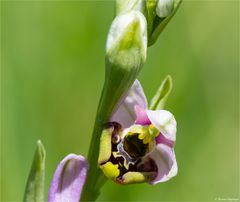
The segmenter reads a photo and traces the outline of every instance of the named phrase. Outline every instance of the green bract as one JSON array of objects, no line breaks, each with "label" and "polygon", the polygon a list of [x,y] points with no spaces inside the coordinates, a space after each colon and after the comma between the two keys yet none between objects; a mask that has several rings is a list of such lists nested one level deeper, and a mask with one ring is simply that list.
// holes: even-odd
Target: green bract
[{"label": "green bract", "polygon": [[35,153],[31,169],[28,179],[26,187],[23,201],[28,202],[43,202],[44,200],[44,187],[45,167],[45,150],[40,140],[37,143],[37,147]]}]

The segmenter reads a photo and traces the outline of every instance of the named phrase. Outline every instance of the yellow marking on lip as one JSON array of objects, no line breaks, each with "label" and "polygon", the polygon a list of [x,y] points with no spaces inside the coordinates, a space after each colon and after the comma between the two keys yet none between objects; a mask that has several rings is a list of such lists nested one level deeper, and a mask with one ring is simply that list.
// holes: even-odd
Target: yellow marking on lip
[{"label": "yellow marking on lip", "polygon": [[145,131],[145,133],[142,133],[138,135],[138,137],[141,141],[142,140],[148,135]]},{"label": "yellow marking on lip", "polygon": [[143,141],[144,144],[149,144],[147,143],[151,142],[151,138],[152,137],[148,136],[144,138]]},{"label": "yellow marking on lip", "polygon": [[115,158],[120,157],[122,157],[121,154],[120,154],[117,152],[112,152],[112,153]]},{"label": "yellow marking on lip", "polygon": [[111,145],[111,137],[114,130],[114,127],[109,127],[111,128],[104,129],[102,132],[100,140],[99,154],[98,159],[98,163],[100,164],[105,162],[108,161],[111,155],[112,146]]},{"label": "yellow marking on lip", "polygon": [[[112,153],[115,158],[120,157],[124,157],[122,155],[117,152],[112,152]],[[126,160],[123,158],[124,159],[123,164],[123,165],[128,171],[129,167],[129,164],[127,164]]]},{"label": "yellow marking on lip", "polygon": [[153,129],[154,127],[153,123],[152,125],[151,123],[149,126],[150,129]]},{"label": "yellow marking on lip", "polygon": [[120,173],[119,166],[118,164],[114,164],[110,162],[109,162],[105,163],[106,164],[100,166],[100,167],[105,175],[107,177],[111,179],[116,179],[119,175]]},{"label": "yellow marking on lip", "polygon": [[145,173],[137,172],[127,172],[127,173],[123,175],[123,184],[127,184],[138,183],[146,182],[147,180],[147,176],[145,176]]}]

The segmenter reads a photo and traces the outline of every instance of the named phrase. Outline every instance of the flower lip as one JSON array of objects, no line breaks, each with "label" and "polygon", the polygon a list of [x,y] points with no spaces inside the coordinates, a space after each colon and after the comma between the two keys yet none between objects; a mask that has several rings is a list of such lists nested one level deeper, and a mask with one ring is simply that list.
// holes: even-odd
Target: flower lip
[{"label": "flower lip", "polygon": [[143,157],[146,153],[148,149],[148,145],[143,143],[143,141],[139,139],[138,134],[132,134],[134,135],[129,135],[124,138],[123,145],[124,148],[127,153],[134,158],[141,157]]},{"label": "flower lip", "polygon": [[[112,152],[108,155],[108,158],[104,158],[104,162],[100,156],[99,165],[105,175],[114,181],[121,184],[135,183],[139,182],[152,180],[157,174],[157,166],[153,166],[154,164],[152,160],[145,156],[149,153],[152,144],[144,143],[144,139],[141,137],[140,139],[140,134],[146,132],[146,128],[137,124],[136,126],[124,131],[118,131],[120,140],[116,142],[112,140],[111,144],[106,135],[115,140],[115,134],[117,134],[114,130],[104,129],[101,139],[102,141],[107,140],[109,143],[101,142],[100,147],[100,154],[104,151],[106,151],[106,144],[108,149],[107,152]],[[116,125],[116,123],[109,123],[108,126],[109,127]],[[150,165],[143,165],[143,161],[148,164]],[[130,171],[134,176],[128,175]],[[108,135],[106,131],[109,131]],[[118,128],[120,128],[118,125],[117,123]]]}]

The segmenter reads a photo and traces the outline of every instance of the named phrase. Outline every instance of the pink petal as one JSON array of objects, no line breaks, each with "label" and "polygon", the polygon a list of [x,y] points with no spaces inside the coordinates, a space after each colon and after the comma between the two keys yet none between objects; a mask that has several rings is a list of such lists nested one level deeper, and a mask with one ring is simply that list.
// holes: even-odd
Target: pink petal
[{"label": "pink petal", "polygon": [[178,169],[175,154],[173,148],[163,144],[157,144],[155,148],[149,155],[149,157],[153,159],[155,162],[158,168],[157,175],[150,183],[150,184],[154,184],[167,181],[173,177],[177,175]]},{"label": "pink petal", "polygon": [[145,96],[144,92],[140,83],[138,80],[135,80],[134,84],[132,86],[124,99],[122,99],[119,106],[116,111],[113,115],[110,120],[112,122],[116,122],[120,123],[123,127],[124,128],[130,127],[134,123],[136,119],[135,110],[135,106],[137,106],[137,105],[144,109],[147,109],[147,100]]},{"label": "pink petal", "polygon": [[147,125],[151,124],[151,123],[147,115],[146,110],[147,109],[144,109],[137,105],[138,106],[135,106],[136,121],[134,122],[137,124],[143,125]]},{"label": "pink petal", "polygon": [[156,144],[164,144],[170,147],[173,147],[174,146],[174,142],[168,139],[163,135],[161,133],[155,138]]},{"label": "pink petal", "polygon": [[169,111],[163,110],[154,110],[156,111],[151,110],[147,110],[146,112],[148,116],[149,119],[154,126],[155,127],[159,130],[164,137],[169,140],[175,142],[176,140],[176,125],[177,125],[176,121],[174,117]]},{"label": "pink petal", "polygon": [[88,164],[86,159],[82,156],[80,155],[70,154],[67,156],[61,161],[56,170],[50,186],[48,197],[48,201],[51,202],[79,202],[83,186],[85,182],[86,177],[88,168]]}]

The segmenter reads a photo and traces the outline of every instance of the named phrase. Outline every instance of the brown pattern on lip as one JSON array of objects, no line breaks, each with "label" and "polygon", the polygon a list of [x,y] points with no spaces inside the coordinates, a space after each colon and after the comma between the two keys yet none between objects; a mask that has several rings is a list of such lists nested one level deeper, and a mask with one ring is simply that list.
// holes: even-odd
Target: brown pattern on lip
[{"label": "brown pattern on lip", "polygon": [[[114,165],[118,165],[119,174],[114,181],[121,184],[125,184],[124,179],[125,174],[134,173],[138,173],[144,176],[145,181],[148,181],[154,178],[157,174],[157,167],[154,161],[150,158],[147,155],[149,151],[148,148],[148,144],[144,144],[142,140],[138,138],[139,134],[137,133],[132,134],[129,136],[127,135],[122,138],[122,132],[121,125],[115,122],[110,122],[106,124],[106,128],[113,127],[114,129],[111,135],[111,155],[109,159],[104,163],[100,165],[100,169],[105,163],[110,162]],[[132,182],[127,182],[130,183]]]}]

